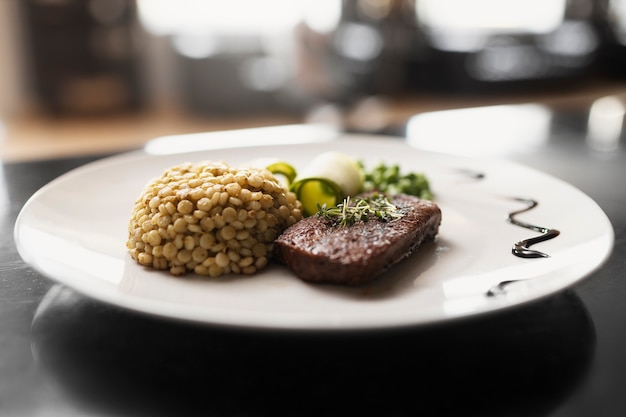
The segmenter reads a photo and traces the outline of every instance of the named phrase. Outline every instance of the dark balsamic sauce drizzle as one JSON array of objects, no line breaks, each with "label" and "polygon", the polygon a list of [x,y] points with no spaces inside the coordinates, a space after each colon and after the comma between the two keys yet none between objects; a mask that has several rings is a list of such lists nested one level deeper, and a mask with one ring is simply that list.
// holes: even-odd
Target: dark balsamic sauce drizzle
[{"label": "dark balsamic sauce drizzle", "polygon": [[507,219],[509,223],[541,233],[541,235],[516,242],[513,246],[512,253],[516,256],[523,258],[543,258],[550,256],[540,251],[529,249],[529,247],[535,244],[555,238],[561,233],[558,230],[540,226],[537,226],[516,220],[515,216],[519,214],[530,210],[534,208],[538,205],[537,201],[531,199],[521,198],[514,198],[514,200],[525,203],[527,207],[521,210],[515,211],[508,214]]},{"label": "dark balsamic sauce drizzle", "polygon": [[[559,230],[534,225],[516,220],[515,216],[521,213],[531,210],[537,206],[538,202],[534,200],[525,198],[514,198],[514,200],[525,203],[527,206],[526,208],[509,213],[507,217],[507,221],[514,225],[522,227],[541,233],[541,235],[516,242],[512,248],[512,254],[522,258],[543,258],[550,256],[545,253],[528,248],[537,243],[552,239],[556,237],[560,234]],[[519,280],[505,280],[491,287],[487,292],[487,296],[495,296],[506,292],[506,286]]]},{"label": "dark balsamic sauce drizzle", "polygon": [[470,169],[464,168],[462,169],[458,169],[457,172],[466,177],[477,180],[481,180],[485,178],[485,174],[482,172]]},{"label": "dark balsamic sauce drizzle", "polygon": [[[511,251],[513,255],[522,258],[545,258],[550,256],[546,253],[531,249],[530,246],[555,238],[560,234],[560,230],[535,225],[516,220],[515,216],[533,209],[538,205],[538,201],[528,198],[523,198],[515,197],[513,200],[527,204],[525,208],[520,210],[514,211],[508,214],[506,220],[512,224],[521,227],[540,233],[540,235],[519,241],[514,244]],[[487,296],[494,296],[504,294],[508,285],[516,282],[520,280],[504,280],[493,286],[486,293]],[[463,168],[456,171],[464,176],[477,181],[483,180],[487,176],[483,172],[475,170]]]},{"label": "dark balsamic sauce drizzle", "polygon": [[506,280],[508,281],[503,281],[491,287],[487,292],[487,296],[494,296],[502,294],[504,294],[506,290],[505,287],[510,284],[516,282],[516,280]]}]

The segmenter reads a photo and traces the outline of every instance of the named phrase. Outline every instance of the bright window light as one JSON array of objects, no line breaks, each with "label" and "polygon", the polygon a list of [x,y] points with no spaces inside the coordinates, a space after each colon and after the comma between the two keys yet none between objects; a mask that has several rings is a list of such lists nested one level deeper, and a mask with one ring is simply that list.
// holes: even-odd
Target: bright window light
[{"label": "bright window light", "polygon": [[490,37],[494,35],[537,34],[545,34],[556,30],[562,23],[564,19],[566,0],[560,0],[420,0],[416,6],[417,20],[426,30],[434,47],[444,51],[467,52],[478,51],[484,47]]},{"label": "bright window light", "polygon": [[444,0],[419,0],[416,9],[419,21],[427,26],[439,29],[464,30],[481,30],[493,32],[510,33],[521,32],[546,33],[555,29],[563,20],[566,2],[565,0]]},{"label": "bright window light", "polygon": [[312,29],[320,33],[328,33],[337,27],[341,17],[341,1],[337,0],[299,0],[302,7],[302,16],[305,23]]},{"label": "bright window light", "polygon": [[610,24],[613,25],[613,28],[617,37],[622,44],[626,44],[626,0],[608,0],[608,8],[610,15],[614,18],[610,20]]},{"label": "bright window light", "polygon": [[420,149],[470,156],[503,156],[512,152],[522,152],[526,149],[536,148],[546,141],[549,137],[552,114],[548,108],[540,105],[506,105],[441,111],[418,114],[408,121],[406,135],[408,143]]},{"label": "bright window light", "polygon": [[140,21],[149,32],[158,35],[168,35],[185,33],[200,34],[243,35],[257,35],[261,33],[275,33],[291,28],[300,17],[300,9],[298,3],[290,0],[230,0],[226,1],[216,0],[137,0]]},{"label": "bright window light", "polygon": [[596,100],[592,105],[589,113],[588,122],[588,130],[587,143],[592,149],[600,151],[614,151],[618,149],[623,130],[623,123],[626,110],[622,101],[616,97],[610,96]]}]

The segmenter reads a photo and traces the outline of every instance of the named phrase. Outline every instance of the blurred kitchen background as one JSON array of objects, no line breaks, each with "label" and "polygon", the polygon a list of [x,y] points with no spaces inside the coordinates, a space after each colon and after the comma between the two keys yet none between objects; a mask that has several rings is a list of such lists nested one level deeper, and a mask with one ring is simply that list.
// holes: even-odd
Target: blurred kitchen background
[{"label": "blurred kitchen background", "polygon": [[626,97],[626,0],[150,0],[0,0],[0,157],[7,161],[86,153],[110,152],[137,147],[154,137],[174,134],[308,122],[328,123],[353,132],[387,132],[406,122],[413,115],[438,110],[505,104],[542,103],[559,106],[571,106],[611,95],[617,99],[608,105],[623,117],[622,96]]}]

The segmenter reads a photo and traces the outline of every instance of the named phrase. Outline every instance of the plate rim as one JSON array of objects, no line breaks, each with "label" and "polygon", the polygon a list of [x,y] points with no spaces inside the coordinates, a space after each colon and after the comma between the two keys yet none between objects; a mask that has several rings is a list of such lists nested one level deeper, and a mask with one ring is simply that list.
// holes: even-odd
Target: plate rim
[{"label": "plate rim", "polygon": [[[39,196],[60,183],[89,170],[99,170],[102,166],[109,167],[113,163],[123,163],[138,159],[150,159],[156,156],[140,149],[101,158],[70,170],[53,179],[33,193],[21,209],[15,221],[14,238],[18,253],[27,264],[52,281],[65,285],[91,298],[132,310],[165,318],[196,322],[207,325],[274,330],[307,331],[335,331],[389,329],[391,328],[421,326],[489,314],[537,300],[553,294],[557,291],[549,291],[529,299],[511,303],[494,303],[493,308],[484,308],[479,311],[453,316],[440,317],[436,319],[417,320],[413,319],[394,324],[386,323],[371,324],[355,323],[348,325],[310,325],[304,326],[293,323],[264,323],[253,320],[245,322],[234,320],[208,320],[192,314],[175,314],[155,308],[146,308],[144,303],[141,308],[132,303],[134,296],[118,292],[108,292],[103,296],[81,286],[71,285],[56,277],[32,261],[19,235],[23,220],[32,204]],[[578,192],[594,205],[603,218],[608,233],[602,258],[597,260],[595,266],[566,286],[558,289],[565,289],[585,279],[600,269],[611,255],[614,247],[614,230],[610,220],[602,208],[589,196],[573,185],[559,178],[515,161],[493,157],[471,157],[444,153],[412,147],[400,137],[378,135],[340,134],[334,143],[350,140],[372,139],[378,142],[391,141],[421,153],[460,160],[483,161],[495,161],[533,171],[549,178]],[[191,151],[175,154],[192,156],[198,151]],[[220,150],[235,148],[221,146]],[[258,146],[274,146],[269,143]],[[275,146],[286,146],[284,142]],[[300,145],[316,144],[308,142]],[[146,300],[151,304],[155,300]]]}]

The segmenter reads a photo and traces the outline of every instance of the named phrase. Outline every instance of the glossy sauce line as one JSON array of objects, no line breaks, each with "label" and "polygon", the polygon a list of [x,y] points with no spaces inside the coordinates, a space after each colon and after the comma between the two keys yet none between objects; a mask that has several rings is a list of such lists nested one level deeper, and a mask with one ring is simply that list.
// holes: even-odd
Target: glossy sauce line
[{"label": "glossy sauce line", "polygon": [[[538,202],[532,199],[520,198],[512,198],[516,201],[522,202],[526,204],[526,208],[509,213],[507,217],[507,221],[514,225],[522,227],[541,233],[541,235],[516,242],[513,246],[512,253],[516,256],[523,258],[541,258],[550,257],[545,253],[528,248],[535,244],[557,237],[561,233],[558,230],[534,225],[516,220],[515,216],[521,213],[531,210],[537,206]],[[505,293],[507,286],[520,280],[505,280],[491,287],[487,292],[487,296],[494,296]]]},{"label": "glossy sauce line", "polygon": [[522,227],[541,233],[541,235],[516,242],[513,246],[512,253],[516,256],[523,258],[535,258],[548,257],[549,255],[539,251],[529,249],[529,247],[535,244],[555,238],[560,234],[560,231],[555,229],[534,225],[516,220],[515,216],[519,214],[530,210],[534,208],[538,205],[537,201],[531,199],[519,198],[514,198],[515,201],[526,203],[527,207],[526,208],[509,213],[507,217],[507,221],[514,225]]}]

